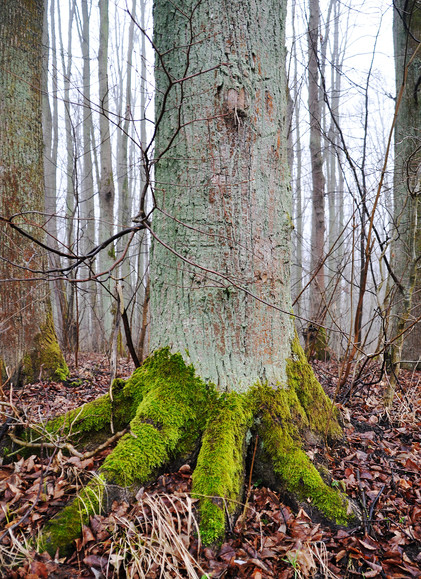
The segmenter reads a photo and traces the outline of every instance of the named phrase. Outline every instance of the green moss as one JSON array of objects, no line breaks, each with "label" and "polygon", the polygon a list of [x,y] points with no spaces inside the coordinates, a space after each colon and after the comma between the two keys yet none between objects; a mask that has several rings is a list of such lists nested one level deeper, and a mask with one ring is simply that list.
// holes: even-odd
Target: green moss
[{"label": "green moss", "polygon": [[338,412],[316,378],[310,365],[299,342],[298,336],[295,335],[291,347],[292,356],[287,361],[287,365],[286,369],[287,375],[288,389],[294,391],[305,414],[309,426],[311,430],[325,436],[326,434],[332,439],[338,439],[342,438],[342,431],[337,420]]},{"label": "green moss", "polygon": [[328,338],[325,328],[311,323],[304,331],[305,341],[306,341],[305,352],[306,356],[310,359],[321,360],[326,360],[330,359],[330,355],[328,347]]},{"label": "green moss", "polygon": [[314,507],[330,520],[342,525],[348,525],[354,517],[349,510],[349,504],[346,496],[341,493],[336,489],[331,488],[325,484],[320,475],[303,450],[299,448],[289,449],[285,452],[281,447],[277,447],[275,452],[272,456],[274,471],[284,481],[286,490],[291,493],[300,501]]},{"label": "green moss", "polygon": [[56,369],[55,374],[55,379],[62,382],[66,381],[69,375],[69,371],[67,365],[65,366],[67,367],[60,367]]},{"label": "green moss", "polygon": [[102,471],[109,480],[123,486],[130,486],[137,483],[144,483],[152,478],[157,468],[185,450],[181,446],[179,441],[191,442],[199,437],[205,423],[207,409],[211,400],[216,398],[216,391],[212,385],[207,385],[195,375],[194,368],[185,364],[181,355],[172,355],[167,348],[157,352],[136,370],[123,389],[124,393],[134,399],[137,407],[136,413],[130,424],[130,433],[124,436],[103,464]]},{"label": "green moss", "polygon": [[247,429],[251,426],[252,413],[246,397],[235,393],[221,396],[211,413],[204,434],[196,468],[193,474],[193,495],[200,498],[200,521],[201,537],[204,544],[211,544],[222,539],[225,532],[225,513],[233,514],[238,507],[242,492],[244,475],[245,439]]},{"label": "green moss", "polygon": [[38,547],[39,552],[47,551],[53,558],[58,548],[61,556],[69,554],[72,549],[72,543],[75,538],[81,535],[83,525],[88,525],[90,516],[101,512],[106,487],[104,479],[100,476],[96,476],[78,495],[76,498],[59,513],[49,521],[38,538]]},{"label": "green moss", "polygon": [[[300,351],[295,351],[298,358],[294,362],[295,373],[292,373],[292,365],[289,369],[289,388],[275,390],[266,385],[256,386],[252,392],[254,403],[257,408],[257,430],[263,446],[263,451],[283,491],[290,493],[296,501],[301,502],[317,509],[322,515],[338,524],[348,525],[356,516],[350,513],[348,499],[336,489],[331,488],[325,484],[317,470],[301,447],[302,434],[310,427],[326,425],[330,409],[328,401],[325,407],[322,402],[316,400],[316,394],[327,398],[323,391],[318,394],[317,381],[308,375],[305,358]],[[300,358],[304,365],[300,365],[302,374],[296,372],[300,364]],[[316,419],[313,415],[311,403],[315,405],[313,409]],[[339,426],[333,418],[333,422],[339,430]],[[304,399],[307,408],[301,403]],[[323,418],[323,408],[326,414]]]},{"label": "green moss", "polygon": [[48,312],[45,324],[41,326],[39,331],[34,340],[34,345],[31,351],[24,356],[22,363],[22,377],[24,383],[32,382],[37,379],[40,375],[53,380],[63,380],[69,375],[69,371],[58,343],[54,328],[53,318],[51,312]]},{"label": "green moss", "polygon": [[[45,431],[60,438],[70,442],[80,448],[85,449],[90,449],[102,443],[112,435],[111,426],[112,422],[115,432],[123,430],[135,414],[136,409],[131,398],[124,391],[125,380],[117,379],[113,383],[113,399],[107,394],[53,419],[46,424],[41,424],[17,433],[18,436],[27,441],[39,443],[45,436]],[[34,449],[21,448],[20,453],[26,456],[34,452]]]},{"label": "green moss", "polygon": [[[323,435],[329,424],[330,436],[339,437],[342,433],[334,415],[330,421],[331,403],[314,376],[296,337],[292,345],[292,354],[287,363],[287,383],[274,389],[267,385],[254,385],[247,394],[232,393],[219,395],[213,385],[204,383],[195,373],[194,368],[185,364],[181,355],[171,355],[168,349],[155,352],[126,382],[119,380],[114,383],[112,399],[107,395],[49,423],[49,431],[78,433],[82,438],[108,428],[112,416],[114,424],[130,424],[130,432],[123,437],[101,467],[101,485],[114,484],[133,489],[154,479],[161,467],[178,456],[190,453],[203,433],[201,447],[193,477],[193,494],[199,498],[201,538],[206,545],[223,539],[227,515],[233,517],[241,499],[244,481],[246,435],[255,416],[254,427],[259,435],[262,448],[262,456],[267,458],[276,480],[282,488],[292,494],[297,502],[312,506],[325,516],[341,525],[352,521],[346,497],[337,490],[327,486],[301,447],[302,436],[311,430]],[[80,512],[91,492],[90,486],[50,524],[43,536],[44,545],[52,552],[57,545],[64,549],[81,529],[74,522],[75,517],[84,520]],[[61,524],[65,528],[74,525],[73,530],[59,532]],[[100,507],[101,501],[92,502],[94,508]]]},{"label": "green moss", "polygon": [[297,396],[296,390],[292,388],[286,389],[284,388],[274,389],[267,385],[256,385],[251,391],[251,396],[255,410],[257,423],[264,434],[265,446],[268,449],[272,449],[270,453],[277,448],[282,452],[286,453],[290,450],[301,447],[301,433],[308,428],[309,424],[307,416]]},{"label": "green moss", "polygon": [[112,390],[113,394],[113,399],[112,401],[109,394],[104,395],[71,411],[48,422],[46,428],[48,432],[67,436],[74,443],[78,443],[83,445],[86,440],[91,441],[94,434],[104,431],[104,434],[110,434],[110,424],[112,419],[115,430],[120,430],[126,426],[135,412],[132,399],[129,397],[125,396],[124,388],[125,382],[118,379],[114,381]]},{"label": "green moss", "polygon": [[281,479],[281,483],[285,490],[293,495],[296,500],[309,503],[320,511],[328,518],[339,524],[346,524],[348,520],[346,498],[326,485],[318,472],[302,449],[300,442],[299,427],[292,417],[297,416],[293,406],[291,414],[287,402],[294,398],[293,394],[271,391],[272,402],[265,402],[260,411],[261,423],[259,427],[259,432],[265,451],[269,457],[275,474]]},{"label": "green moss", "polygon": [[107,394],[67,413],[54,419],[47,424],[47,429],[49,432],[60,433],[67,436],[70,436],[72,440],[79,438],[85,433],[92,433],[97,432],[110,425],[111,417],[112,403],[109,395]]}]

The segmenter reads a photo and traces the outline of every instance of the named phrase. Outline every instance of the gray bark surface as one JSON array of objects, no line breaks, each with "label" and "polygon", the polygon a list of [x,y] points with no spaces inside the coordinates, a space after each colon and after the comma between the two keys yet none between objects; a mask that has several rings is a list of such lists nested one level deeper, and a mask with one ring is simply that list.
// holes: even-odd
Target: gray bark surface
[{"label": "gray bark surface", "polygon": [[318,0],[309,0],[308,49],[308,70],[309,84],[308,97],[310,121],[310,148],[312,183],[312,213],[311,236],[311,274],[315,276],[312,291],[310,303],[310,317],[312,321],[322,322],[324,318],[324,308],[323,298],[325,287],[325,275],[323,262],[324,256],[325,228],[325,179],[323,171],[323,161],[321,137],[322,117],[322,106],[321,93],[319,85],[319,72],[318,53],[320,29],[320,9]]},{"label": "gray bark surface", "polygon": [[[391,337],[399,336],[406,326],[412,325],[420,314],[421,277],[417,272],[419,268],[418,260],[421,254],[421,246],[419,225],[420,213],[420,172],[421,162],[420,141],[421,115],[419,89],[419,78],[421,66],[421,53],[418,47],[421,36],[421,9],[417,1],[397,0],[394,19],[396,82],[398,94],[404,80],[405,68],[414,56],[413,60],[407,69],[406,85],[398,114],[395,131],[394,215],[394,222],[396,233],[392,251],[393,270],[400,284],[396,287],[392,314],[392,326]],[[396,340],[392,348],[392,363],[396,364],[400,361],[417,362],[421,355],[421,325],[419,321],[413,328],[412,332]]]},{"label": "gray bark surface", "polygon": [[[7,218],[14,216],[13,222],[40,241],[44,237],[40,226],[44,224],[44,189],[43,148],[41,94],[43,1],[0,2],[0,216]],[[42,280],[42,271],[46,261],[42,251],[37,245],[13,230],[5,222],[0,222],[0,369],[4,380],[8,375],[14,383],[38,378],[41,369],[31,366],[31,356],[37,347],[36,340],[42,329],[48,325],[50,308],[48,283]],[[50,370],[45,363],[45,375]],[[51,338],[55,340],[54,331]]]},{"label": "gray bark surface", "polygon": [[[111,140],[110,135],[109,108],[108,54],[109,34],[109,5],[108,0],[99,0],[100,26],[100,37],[98,59],[98,71],[100,115],[99,123],[100,135],[100,169],[99,192],[99,211],[100,215],[99,238],[101,242],[111,237],[114,232],[114,214],[115,188],[113,174]],[[108,292],[101,288],[101,298],[100,302],[102,325],[106,340],[111,339],[112,328],[114,324],[112,310],[114,300]],[[107,251],[101,252],[99,260],[99,272],[109,272],[112,268],[116,259],[115,246],[111,244]],[[114,284],[109,277],[110,273],[105,273],[102,279],[111,293],[114,289]]]},{"label": "gray bark surface", "polygon": [[[213,381],[222,389],[243,390],[257,380],[266,381],[274,385],[285,380],[285,360],[291,355],[290,346],[293,328],[290,312],[290,276],[289,263],[291,220],[291,206],[286,155],[286,100],[284,65],[285,58],[284,39],[285,5],[274,0],[264,2],[215,0],[211,3],[197,3],[187,0],[175,4],[162,0],[155,4],[155,41],[158,51],[156,114],[157,124],[155,183],[156,209],[153,216],[153,232],[168,248],[155,241],[151,262],[151,349],[168,345],[191,360],[202,377]],[[270,307],[258,300],[268,301],[284,312]]]}]

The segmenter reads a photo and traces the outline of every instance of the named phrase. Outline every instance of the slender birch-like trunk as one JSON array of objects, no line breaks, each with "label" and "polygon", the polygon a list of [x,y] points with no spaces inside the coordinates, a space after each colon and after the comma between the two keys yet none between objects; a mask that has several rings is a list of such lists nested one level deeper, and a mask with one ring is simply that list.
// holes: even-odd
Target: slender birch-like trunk
[{"label": "slender birch-like trunk", "polygon": [[[115,191],[113,171],[109,116],[110,101],[109,96],[108,67],[109,21],[109,0],[99,0],[100,33],[98,61],[99,99],[100,112],[99,125],[100,153],[99,207],[100,220],[99,229],[99,238],[101,242],[112,236],[114,232],[114,213]],[[105,340],[111,339],[113,320],[112,306],[114,301],[112,297],[114,283],[110,277],[114,274],[110,272],[103,275],[101,279],[109,292],[101,288],[101,297],[102,323]],[[99,269],[100,273],[110,271],[116,259],[116,248],[112,245],[107,248],[107,251],[101,252],[99,260]]]},{"label": "slender birch-like trunk", "polygon": [[310,318],[313,323],[306,330],[307,351],[310,355],[323,358],[326,350],[326,337],[325,330],[319,328],[318,324],[323,324],[326,312],[325,301],[325,267],[323,262],[325,253],[325,179],[323,171],[322,136],[322,105],[320,85],[319,62],[320,12],[319,0],[309,0],[308,45],[308,102],[310,121],[310,147],[312,186],[311,254],[310,271],[313,281],[311,285]]}]

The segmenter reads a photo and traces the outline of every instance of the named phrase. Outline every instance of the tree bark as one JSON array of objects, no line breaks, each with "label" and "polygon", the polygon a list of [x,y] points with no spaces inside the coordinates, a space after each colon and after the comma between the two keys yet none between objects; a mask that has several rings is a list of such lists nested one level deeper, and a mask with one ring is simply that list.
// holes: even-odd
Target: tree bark
[{"label": "tree bark", "polygon": [[[102,242],[112,236],[114,232],[114,211],[115,191],[112,162],[112,154],[109,117],[108,49],[109,37],[109,5],[108,0],[99,0],[100,36],[98,59],[98,67],[100,114],[99,124],[100,132],[100,170],[99,193],[99,211],[100,215],[99,238]],[[101,279],[109,291],[101,290],[101,309],[103,330],[106,340],[111,339],[113,320],[112,307],[114,301],[112,297],[114,289],[110,280],[110,273],[105,273]],[[112,244],[106,252],[101,253],[99,259],[99,272],[109,272],[116,260],[116,248]]]},{"label": "tree bark", "polygon": [[[96,229],[94,198],[95,194],[94,187],[94,171],[93,154],[95,150],[93,143],[93,123],[91,105],[91,71],[90,60],[91,56],[90,43],[90,16],[91,0],[81,0],[82,15],[80,40],[83,62],[82,75],[83,79],[82,148],[83,162],[80,189],[77,193],[77,206],[76,214],[79,220],[76,234],[77,238],[78,250],[85,255],[95,244]],[[101,324],[100,295],[98,285],[94,280],[86,282],[84,286],[84,302],[80,301],[80,310],[82,314],[78,325],[81,335],[79,339],[86,349],[97,351],[102,349],[104,338],[101,331]],[[79,273],[82,277],[88,278],[92,275],[94,265],[88,262],[85,266],[80,268]]]},{"label": "tree bark", "polygon": [[[301,124],[301,110],[300,101],[301,97],[298,74],[298,66],[297,43],[294,42],[292,48],[292,56],[294,65],[293,72],[293,87],[294,119],[294,143],[293,160],[295,160],[295,177],[293,186],[294,202],[294,222],[295,226],[294,237],[294,258],[292,274],[292,298],[302,295],[304,271],[303,264],[303,212],[302,189],[302,163]],[[295,27],[296,9],[296,4],[293,2],[291,7],[292,13],[291,17],[292,23],[292,34],[295,39],[296,35]],[[302,306],[299,296],[294,309],[296,315],[300,316],[302,312]],[[292,173],[293,166],[291,163],[290,168]]]},{"label": "tree bark", "polygon": [[[75,18],[75,0],[71,0],[68,9],[67,20],[68,24],[67,31],[68,44],[65,49],[64,44],[61,23],[60,3],[57,1],[58,41],[58,46],[63,77],[63,86],[65,117],[66,169],[66,190],[65,213],[66,217],[65,228],[65,243],[68,250],[73,251],[75,240],[75,227],[76,197],[75,183],[77,183],[75,145],[74,139],[75,127],[72,121],[71,87],[72,77],[71,67],[72,57],[72,29]],[[60,309],[62,336],[62,341],[64,348],[75,353],[75,358],[77,359],[79,333],[77,315],[77,284],[64,284],[58,296]],[[53,6],[55,1],[51,0]],[[70,265],[69,260],[66,265]]]},{"label": "tree bark", "polygon": [[[0,135],[0,215],[16,224],[38,240],[43,239],[42,229],[45,225],[44,206],[43,136],[41,126],[41,97],[43,1],[17,1],[0,3]],[[10,377],[13,383],[33,381],[42,376],[65,376],[67,368],[57,342],[52,319],[48,283],[43,280],[42,272],[46,263],[46,259],[39,247],[13,229],[3,219],[0,223],[0,246],[1,250],[0,269],[0,364],[2,381]]]},{"label": "tree bark", "polygon": [[325,179],[323,171],[322,132],[322,92],[320,88],[319,53],[320,19],[320,8],[318,0],[309,0],[308,45],[308,103],[310,122],[310,154],[311,160],[312,194],[311,247],[310,272],[312,277],[310,307],[310,316],[311,322],[304,331],[307,355],[314,358],[323,359],[327,356],[327,339],[326,330],[320,327],[324,322],[326,314],[325,273],[324,259],[325,255]]},{"label": "tree bark", "polygon": [[389,339],[391,340],[389,367],[390,372],[389,383],[385,396],[386,405],[391,406],[402,360],[412,361],[411,365],[415,367],[421,354],[420,341],[421,324],[417,322],[410,336],[405,334],[409,325],[413,323],[412,306],[413,295],[419,293],[420,278],[417,274],[420,254],[419,229],[420,205],[419,201],[421,153],[420,154],[419,130],[421,126],[421,116],[419,102],[419,70],[421,63],[419,44],[421,37],[421,10],[416,0],[406,1],[400,0],[395,3],[394,25],[396,81],[397,94],[403,89],[395,130],[394,214],[395,236],[392,248],[392,259],[393,269],[396,279],[392,308],[392,321]]},{"label": "tree bark", "polygon": [[[394,270],[401,286],[396,288],[395,302],[392,312],[392,334],[397,335],[415,322],[420,315],[421,277],[419,273],[421,250],[420,232],[421,206],[419,201],[420,191],[420,168],[421,164],[420,141],[421,115],[420,109],[419,74],[421,63],[421,53],[419,47],[421,39],[421,9],[418,2],[413,1],[405,2],[400,0],[395,3],[394,24],[395,47],[396,85],[398,94],[404,81],[405,67],[408,66],[406,85],[398,114],[395,132],[394,214],[394,223],[397,230],[393,247],[393,260]],[[421,356],[421,323],[417,321],[412,331],[397,339],[392,348],[392,363],[400,361],[407,367],[416,368]]]},{"label": "tree bark", "polygon": [[325,203],[324,199],[325,189],[325,179],[323,171],[323,161],[321,137],[322,129],[322,104],[319,77],[319,64],[318,60],[320,27],[320,9],[318,0],[309,0],[308,49],[308,57],[309,95],[308,99],[310,120],[310,148],[312,183],[312,214],[311,237],[311,273],[315,275],[312,290],[310,313],[311,320],[317,324],[323,322],[325,306],[323,302],[325,286],[324,265],[323,266],[325,235]]},{"label": "tree bark", "polygon": [[[340,29],[342,5],[339,0],[331,0],[333,7],[333,45],[330,60],[331,85],[330,96],[330,107],[331,117],[328,132],[326,162],[329,225],[328,250],[330,255],[327,261],[327,268],[329,272],[329,290],[328,295],[330,326],[338,324],[343,316],[342,312],[341,301],[343,290],[342,284],[343,256],[343,239],[338,240],[343,227],[344,201],[343,172],[342,168],[343,162],[343,153],[341,149],[339,132],[336,123],[340,117],[340,108],[342,69],[345,47],[340,45]],[[340,342],[341,335],[333,331],[329,337],[329,345],[338,355],[341,350]],[[332,253],[332,247],[336,248]]]},{"label": "tree bark", "polygon": [[[286,380],[285,367],[293,334],[290,294],[290,259],[291,205],[285,143],[286,87],[284,66],[285,48],[280,36],[284,23],[284,7],[261,1],[258,8],[251,2],[227,2],[220,0],[192,12],[190,1],[172,9],[167,2],[157,2],[155,8],[155,43],[163,57],[158,59],[157,82],[157,103],[156,180],[154,193],[158,208],[153,217],[153,233],[171,249],[154,242],[151,259],[151,350],[170,344],[172,350],[185,353],[202,377],[225,390],[244,390],[257,380],[274,385]],[[213,38],[210,43],[201,29]],[[185,82],[180,79],[199,73]]]}]

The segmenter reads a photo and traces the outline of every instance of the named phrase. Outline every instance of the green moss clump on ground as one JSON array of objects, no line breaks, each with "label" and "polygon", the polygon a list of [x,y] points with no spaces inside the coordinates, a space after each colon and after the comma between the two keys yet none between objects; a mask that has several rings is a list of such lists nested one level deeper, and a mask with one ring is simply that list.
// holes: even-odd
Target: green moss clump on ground
[{"label": "green moss clump on ground", "polygon": [[200,523],[201,537],[204,544],[210,544],[222,540],[225,532],[225,523],[226,513],[232,514],[237,512],[243,489],[245,454],[245,441],[246,433],[251,424],[252,414],[247,397],[234,393],[221,396],[208,420],[204,434],[196,468],[193,474],[193,481],[192,494],[200,499]]},{"label": "green moss clump on ground", "polygon": [[[338,524],[348,524],[356,519],[344,494],[327,486],[301,447],[302,440],[307,432],[315,432],[320,438],[327,432],[333,438],[341,437],[341,430],[328,398],[317,381],[296,338],[292,345],[292,357],[287,363],[287,384],[274,389],[267,385],[256,384],[247,394],[232,393],[219,395],[212,384],[207,384],[197,377],[192,366],[187,366],[180,354],[171,355],[168,349],[157,351],[125,382],[120,380],[114,383],[112,399],[107,395],[48,424],[48,428],[55,433],[78,431],[82,439],[89,433],[108,429],[111,416],[115,425],[129,425],[129,432],[122,438],[100,468],[100,488],[115,484],[131,493],[154,479],[161,469],[181,456],[192,456],[202,435],[201,447],[193,475],[193,495],[199,497],[200,527],[203,542],[208,545],[222,540],[225,532],[226,516],[234,517],[242,499],[244,477],[247,434],[250,428],[256,430],[261,442],[261,455],[254,464],[256,469],[261,459],[270,465],[270,475],[280,489],[291,493],[297,503],[309,506]],[[58,547],[66,549],[79,532],[84,519],[80,512],[92,512],[82,506],[92,496],[103,496],[89,486],[48,525],[41,538],[51,554]],[[102,498],[92,501],[92,508],[99,509]],[[78,527],[74,519],[82,521]],[[73,529],[62,530],[70,525]]]},{"label": "green moss clump on ground", "polygon": [[82,445],[86,442],[86,437],[91,437],[95,433],[105,430],[110,434],[110,428],[111,420],[113,420],[114,430],[120,430],[125,427],[134,414],[133,402],[131,398],[126,396],[124,390],[125,381],[118,379],[113,382],[112,391],[112,401],[109,394],[104,395],[48,422],[46,426],[47,431],[51,433],[55,433],[67,436],[73,442],[77,442]]},{"label": "green moss clump on ground", "polygon": [[[44,425],[40,424],[17,434],[25,441],[38,443],[45,438],[46,433],[52,436],[52,441],[56,438],[63,439],[83,449],[91,449],[106,441],[112,434],[111,423],[115,432],[123,430],[135,414],[135,408],[131,397],[126,395],[124,388],[125,381],[117,379],[113,382],[112,393],[112,400],[109,394],[104,395],[94,400],[51,420]],[[34,452],[34,449],[27,449],[23,448],[19,451],[24,455]]]},{"label": "green moss clump on ground", "polygon": [[339,490],[333,489],[325,484],[319,473],[303,450],[299,448],[289,449],[285,454],[279,446],[274,454],[273,465],[275,473],[281,477],[284,482],[286,490],[294,495],[300,502],[307,503],[309,506],[314,507],[328,519],[339,525],[348,525],[355,517],[350,513],[348,499]]},{"label": "green moss clump on ground", "polygon": [[342,432],[337,420],[337,413],[331,402],[316,379],[296,336],[292,346],[292,358],[287,361],[287,375],[288,383],[286,388],[273,389],[266,385],[258,385],[251,391],[256,409],[256,428],[262,442],[264,454],[282,490],[287,491],[299,502],[303,502],[316,509],[327,518],[341,525],[347,525],[356,519],[355,514],[351,512],[347,498],[342,493],[327,486],[301,447],[301,443],[306,432],[317,433],[321,438],[327,433],[331,438],[338,439],[342,437]]},{"label": "green moss clump on ground", "polygon": [[96,476],[82,489],[74,500],[47,523],[38,538],[37,547],[39,552],[47,551],[53,558],[58,548],[61,556],[69,554],[72,550],[72,544],[75,538],[81,535],[83,525],[88,525],[90,516],[101,512],[106,486],[105,480],[100,476]]},{"label": "green moss clump on ground", "polygon": [[[192,366],[186,366],[180,354],[172,355],[165,349],[155,353],[139,368],[127,382],[120,385],[113,402],[117,402],[117,397],[121,396],[123,400],[130,401],[130,411],[137,409],[130,423],[130,433],[124,436],[104,462],[100,470],[100,480],[102,485],[115,484],[125,487],[135,487],[155,477],[158,468],[179,454],[187,450],[184,445],[190,443],[199,437],[206,423],[208,409],[213,406],[217,399],[215,387],[206,384],[196,376]],[[91,492],[89,485],[48,527],[42,538],[41,546],[46,545],[50,553],[55,551],[56,547],[66,548],[77,535],[81,527],[75,526],[66,532],[61,529],[62,525],[72,525],[80,509],[82,495],[82,503],[86,502],[83,493],[88,492],[89,497]],[[80,423],[87,425],[90,419],[93,428],[103,425],[110,415],[110,398],[104,395],[96,407],[93,403],[86,405],[84,420],[80,421],[80,416],[75,419]],[[96,411],[97,417],[89,417],[88,406],[90,411]],[[75,414],[64,419],[69,421]],[[60,426],[59,422],[55,422],[55,428]]]}]

